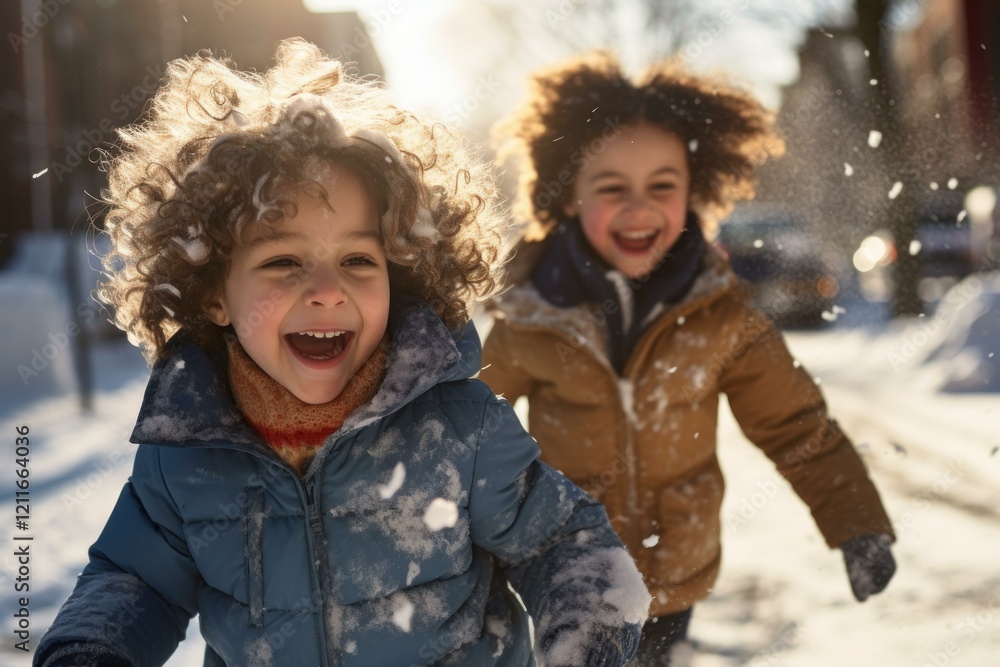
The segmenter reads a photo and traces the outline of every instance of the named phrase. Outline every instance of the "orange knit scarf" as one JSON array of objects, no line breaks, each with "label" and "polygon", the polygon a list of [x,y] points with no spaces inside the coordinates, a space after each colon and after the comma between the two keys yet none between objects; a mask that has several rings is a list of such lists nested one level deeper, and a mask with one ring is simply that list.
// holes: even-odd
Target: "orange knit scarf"
[{"label": "orange knit scarf", "polygon": [[381,343],[337,397],[328,403],[315,405],[304,403],[262,370],[245,351],[235,336],[226,336],[229,355],[229,381],[236,404],[248,421],[274,451],[300,474],[304,472],[328,436],[339,428],[353,411],[369,401],[376,393],[384,377],[388,354],[386,340]]}]

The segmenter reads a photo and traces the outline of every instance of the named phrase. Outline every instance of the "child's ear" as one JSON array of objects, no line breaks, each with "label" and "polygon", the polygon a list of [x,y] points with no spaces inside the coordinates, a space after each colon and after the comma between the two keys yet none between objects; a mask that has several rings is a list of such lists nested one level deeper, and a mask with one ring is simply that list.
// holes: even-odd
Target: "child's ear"
[{"label": "child's ear", "polygon": [[231,322],[227,310],[221,296],[211,300],[205,307],[206,314],[210,321],[220,326],[228,326]]}]

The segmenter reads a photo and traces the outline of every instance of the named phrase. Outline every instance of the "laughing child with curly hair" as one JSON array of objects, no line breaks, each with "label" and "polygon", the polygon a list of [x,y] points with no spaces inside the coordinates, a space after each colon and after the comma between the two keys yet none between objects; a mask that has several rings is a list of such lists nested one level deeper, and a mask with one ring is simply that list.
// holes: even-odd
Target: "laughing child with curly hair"
[{"label": "laughing child with curly hair", "polygon": [[723,393],[745,434],[770,457],[809,507],[828,545],[842,548],[853,593],[861,600],[882,590],[896,568],[889,547],[893,532],[877,492],[853,446],[828,415],[816,383],[795,363],[773,323],[752,307],[747,290],[706,236],[737,200],[753,197],[756,166],[784,149],[764,108],[751,96],[712,77],[691,75],[675,63],[653,67],[637,82],[626,77],[612,54],[595,51],[536,72],[528,100],[497,128],[504,154],[521,157],[520,216],[531,224],[526,239],[512,265],[514,287],[496,302],[496,322],[485,345],[482,379],[512,402],[523,395],[529,402],[529,429],[539,442],[544,459],[605,504],[616,529],[637,561],[653,597],[650,620],[644,628],[637,665],[668,665],[672,645],[685,636],[693,605],[711,592],[721,561],[720,518],[724,482],[715,452],[719,397]]},{"label": "laughing child with curly hair", "polygon": [[[602,506],[544,463],[507,403],[471,376],[481,368],[478,337],[469,323],[469,304],[494,292],[502,266],[504,230],[492,178],[451,131],[391,105],[384,89],[354,78],[308,43],[290,40],[279,47],[276,66],[262,75],[243,73],[207,54],[172,62],[146,122],[123,132],[123,152],[111,163],[106,229],[113,243],[101,296],[154,365],[132,439],[138,445],[133,472],[73,591],[40,645],[36,665],[161,665],[171,656],[193,615],[199,614],[208,665],[532,665],[621,665],[634,653],[650,599],[632,560],[613,531]],[[534,648],[529,637],[528,616],[534,621]]]}]

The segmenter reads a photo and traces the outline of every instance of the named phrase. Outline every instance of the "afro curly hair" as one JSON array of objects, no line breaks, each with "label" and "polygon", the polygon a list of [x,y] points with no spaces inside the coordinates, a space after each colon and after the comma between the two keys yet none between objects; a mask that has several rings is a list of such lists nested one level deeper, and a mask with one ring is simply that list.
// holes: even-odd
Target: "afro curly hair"
[{"label": "afro curly hair", "polygon": [[162,351],[168,338],[183,327],[206,348],[221,344],[223,329],[206,318],[206,308],[221,289],[234,253],[248,224],[275,225],[295,212],[294,200],[304,186],[318,183],[327,165],[343,166],[360,178],[378,208],[392,287],[427,301],[453,331],[468,321],[470,304],[493,294],[500,284],[507,236],[493,172],[463,139],[445,127],[395,107],[385,89],[372,82],[348,75],[338,61],[329,59],[315,46],[296,38],[279,44],[275,66],[262,74],[237,71],[233,62],[204,53],[171,62],[144,122],[121,130],[120,153],[108,161],[109,185],[103,196],[109,208],[104,224],[113,249],[103,258],[107,277],[98,290],[98,298],[113,309],[116,323],[152,362]]},{"label": "afro curly hair", "polygon": [[709,235],[737,200],[753,198],[756,185],[756,168],[769,157],[783,154],[784,143],[773,129],[773,114],[747,93],[726,83],[720,76],[694,75],[674,59],[651,67],[635,81],[625,75],[615,55],[607,50],[589,51],[541,69],[531,75],[527,100],[494,127],[493,134],[501,162],[510,157],[517,159],[520,176],[514,213],[526,225],[525,240],[542,240],[553,227],[571,198],[573,178],[626,127],[647,123],[679,137],[687,147],[690,172],[689,208],[698,213]]}]

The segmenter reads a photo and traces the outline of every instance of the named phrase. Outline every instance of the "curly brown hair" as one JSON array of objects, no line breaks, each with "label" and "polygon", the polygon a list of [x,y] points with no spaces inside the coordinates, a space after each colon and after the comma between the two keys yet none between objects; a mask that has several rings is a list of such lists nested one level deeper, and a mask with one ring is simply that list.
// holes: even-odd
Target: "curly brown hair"
[{"label": "curly brown hair", "polygon": [[108,276],[98,291],[99,298],[114,309],[115,321],[152,361],[161,353],[168,338],[183,327],[207,348],[220,344],[223,330],[206,318],[206,308],[222,288],[233,254],[248,223],[272,225],[295,213],[294,201],[303,184],[317,183],[325,163],[344,167],[359,177],[378,207],[392,288],[419,297],[434,307],[450,330],[466,324],[472,302],[489,297],[499,286],[505,253],[506,218],[499,209],[495,178],[480,154],[469,149],[466,141],[441,124],[430,122],[391,104],[388,92],[375,83],[352,76],[313,45],[296,39],[279,44],[275,66],[262,74],[237,71],[233,62],[204,53],[171,62],[144,122],[121,130],[121,152],[108,162],[109,186],[103,198],[110,207],[104,223],[113,248],[103,260]]},{"label": "curly brown hair", "polygon": [[576,174],[625,128],[646,122],[679,137],[687,147],[690,172],[689,208],[699,214],[707,233],[712,234],[716,223],[727,214],[735,201],[754,197],[757,167],[769,157],[783,154],[785,144],[773,129],[773,115],[749,94],[726,83],[720,75],[697,75],[685,70],[677,59],[652,66],[635,82],[625,75],[615,55],[605,50],[589,51],[536,71],[529,79],[529,93],[524,103],[493,128],[500,161],[515,157],[521,172],[514,214],[527,225],[525,235],[528,240],[544,239],[569,203]]}]

